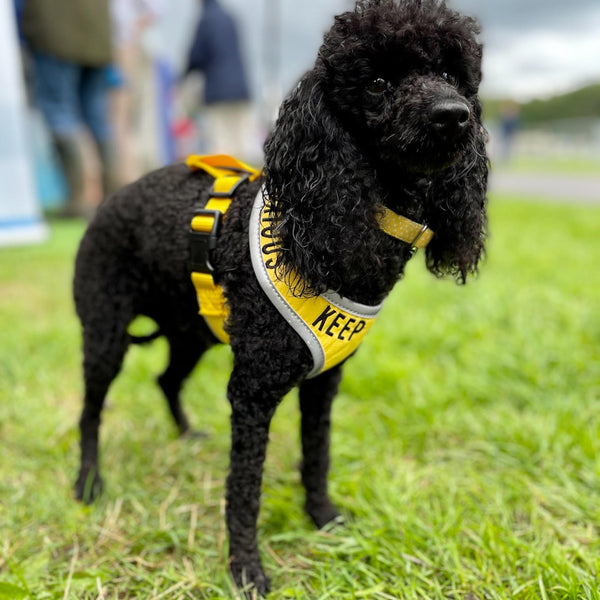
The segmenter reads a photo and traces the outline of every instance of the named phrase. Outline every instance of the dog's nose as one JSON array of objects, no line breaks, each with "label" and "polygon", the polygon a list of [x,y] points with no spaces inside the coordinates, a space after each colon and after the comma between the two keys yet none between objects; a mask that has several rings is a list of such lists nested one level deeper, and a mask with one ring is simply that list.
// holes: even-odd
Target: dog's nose
[{"label": "dog's nose", "polygon": [[470,111],[468,107],[464,102],[456,101],[444,101],[436,104],[432,107],[430,115],[431,121],[434,126],[440,130],[447,131],[454,130],[458,130],[466,126],[470,115]]}]

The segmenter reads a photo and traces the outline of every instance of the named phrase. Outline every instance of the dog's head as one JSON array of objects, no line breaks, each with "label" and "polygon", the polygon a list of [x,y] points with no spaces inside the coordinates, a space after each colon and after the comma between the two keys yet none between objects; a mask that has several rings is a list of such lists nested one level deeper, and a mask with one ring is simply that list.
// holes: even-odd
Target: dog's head
[{"label": "dog's head", "polygon": [[461,16],[436,0],[405,0],[399,4],[391,0],[364,0],[358,4],[356,10],[338,16],[333,27],[326,35],[315,66],[322,76],[324,95],[332,110],[352,133],[357,141],[377,159],[420,173],[434,172],[457,162],[478,134],[481,112],[477,94],[481,76],[481,46],[477,41],[478,27],[473,19]]},{"label": "dog's head", "polygon": [[315,238],[316,209],[329,211],[339,230],[353,231],[352,239],[372,243],[368,225],[374,221],[375,205],[383,199],[389,207],[413,219],[425,222],[436,234],[427,249],[427,267],[437,275],[451,274],[464,283],[468,273],[476,271],[483,249],[487,163],[478,89],[481,78],[482,49],[477,39],[478,23],[447,8],[443,0],[359,0],[355,10],[339,15],[330,31],[326,34],[313,69],[307,73],[282,106],[276,128],[265,144],[266,187],[274,209],[282,218],[280,232],[288,253],[281,261],[303,262],[302,249],[312,246],[321,258],[344,251],[330,240],[336,235],[324,232],[322,246]]}]

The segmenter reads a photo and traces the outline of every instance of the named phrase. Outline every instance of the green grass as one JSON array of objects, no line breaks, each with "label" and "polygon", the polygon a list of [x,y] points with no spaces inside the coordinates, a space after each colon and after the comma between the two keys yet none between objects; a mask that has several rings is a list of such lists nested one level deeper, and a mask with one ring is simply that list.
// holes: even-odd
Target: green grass
[{"label": "green grass", "polygon": [[[304,514],[297,465],[299,459],[298,412],[294,393],[282,403],[273,423],[259,527],[262,557],[273,580],[272,598],[311,599],[600,599],[600,310],[600,209],[491,199],[491,240],[480,278],[463,288],[427,275],[420,256],[411,263],[405,280],[397,286],[359,354],[350,361],[334,411],[331,494],[346,516],[346,526],[330,532],[315,532]],[[71,487],[78,460],[77,418],[80,408],[79,333],[70,298],[72,261],[82,225],[56,222],[49,243],[37,247],[0,249],[0,599],[214,599],[235,597],[225,569],[227,548],[223,519],[223,491],[228,463],[228,407],[224,393],[231,359],[227,347],[212,351],[185,388],[185,402],[195,424],[211,434],[207,440],[178,440],[153,379],[166,362],[166,346],[160,339],[148,348],[132,348],[120,377],[111,390],[103,424],[102,458],[107,491],[97,504],[87,509],[72,500]]]},{"label": "green grass", "polygon": [[521,173],[542,174],[554,174],[578,176],[600,176],[600,156],[567,156],[563,155],[551,157],[545,156],[536,157],[533,153],[528,155],[516,156],[512,158],[507,162],[503,162],[502,160],[494,161],[493,168],[502,171],[509,171]]}]

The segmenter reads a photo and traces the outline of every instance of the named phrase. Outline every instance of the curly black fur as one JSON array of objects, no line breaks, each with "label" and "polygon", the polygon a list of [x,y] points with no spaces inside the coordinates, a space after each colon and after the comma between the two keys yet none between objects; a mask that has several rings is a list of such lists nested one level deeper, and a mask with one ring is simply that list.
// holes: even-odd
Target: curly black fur
[{"label": "curly black fur", "polygon": [[[265,144],[265,177],[240,189],[224,221],[222,233],[212,260],[231,311],[227,327],[235,360],[227,392],[232,408],[231,470],[227,482],[227,521],[230,539],[231,568],[236,584],[251,584],[264,594],[270,585],[262,569],[255,539],[262,473],[270,420],[283,395],[295,385],[300,385],[303,454],[302,479],[306,489],[306,509],[318,527],[339,516],[327,494],[330,407],[341,377],[341,366],[305,381],[311,366],[310,353],[259,288],[251,266],[248,243],[248,222],[253,199],[263,183],[278,223],[277,232],[282,245],[276,264],[300,295],[332,289],[353,300],[372,305],[383,300],[403,273],[412,252],[410,245],[387,235],[376,226],[381,204],[416,221],[428,224],[436,234],[426,250],[427,267],[437,276],[449,274],[462,283],[477,269],[484,245],[487,171],[485,140],[477,91],[481,76],[477,24],[435,0],[361,0],[355,10],[338,16],[324,40],[315,64],[283,104],[274,130]],[[74,289],[77,311],[83,326],[85,397],[81,422],[81,466],[76,485],[77,497],[90,502],[101,489],[97,455],[100,415],[107,389],[119,371],[128,343],[148,340],[130,338],[127,326],[138,313],[153,317],[171,345],[170,364],[159,380],[181,434],[190,429],[179,402],[180,387],[206,349],[216,343],[197,311],[195,294],[188,273],[189,251],[186,232],[194,210],[207,202],[211,180],[180,165],[161,169],[122,190],[103,205],[86,232],[77,256]]]}]

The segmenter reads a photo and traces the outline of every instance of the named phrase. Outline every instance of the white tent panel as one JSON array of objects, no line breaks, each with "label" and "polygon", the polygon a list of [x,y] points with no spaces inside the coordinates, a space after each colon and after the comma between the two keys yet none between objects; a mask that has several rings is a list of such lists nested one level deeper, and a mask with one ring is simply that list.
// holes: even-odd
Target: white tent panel
[{"label": "white tent panel", "polygon": [[35,191],[31,156],[27,138],[26,104],[16,29],[12,2],[0,0],[0,245],[36,242],[47,238],[48,229],[42,218],[38,200]]}]

